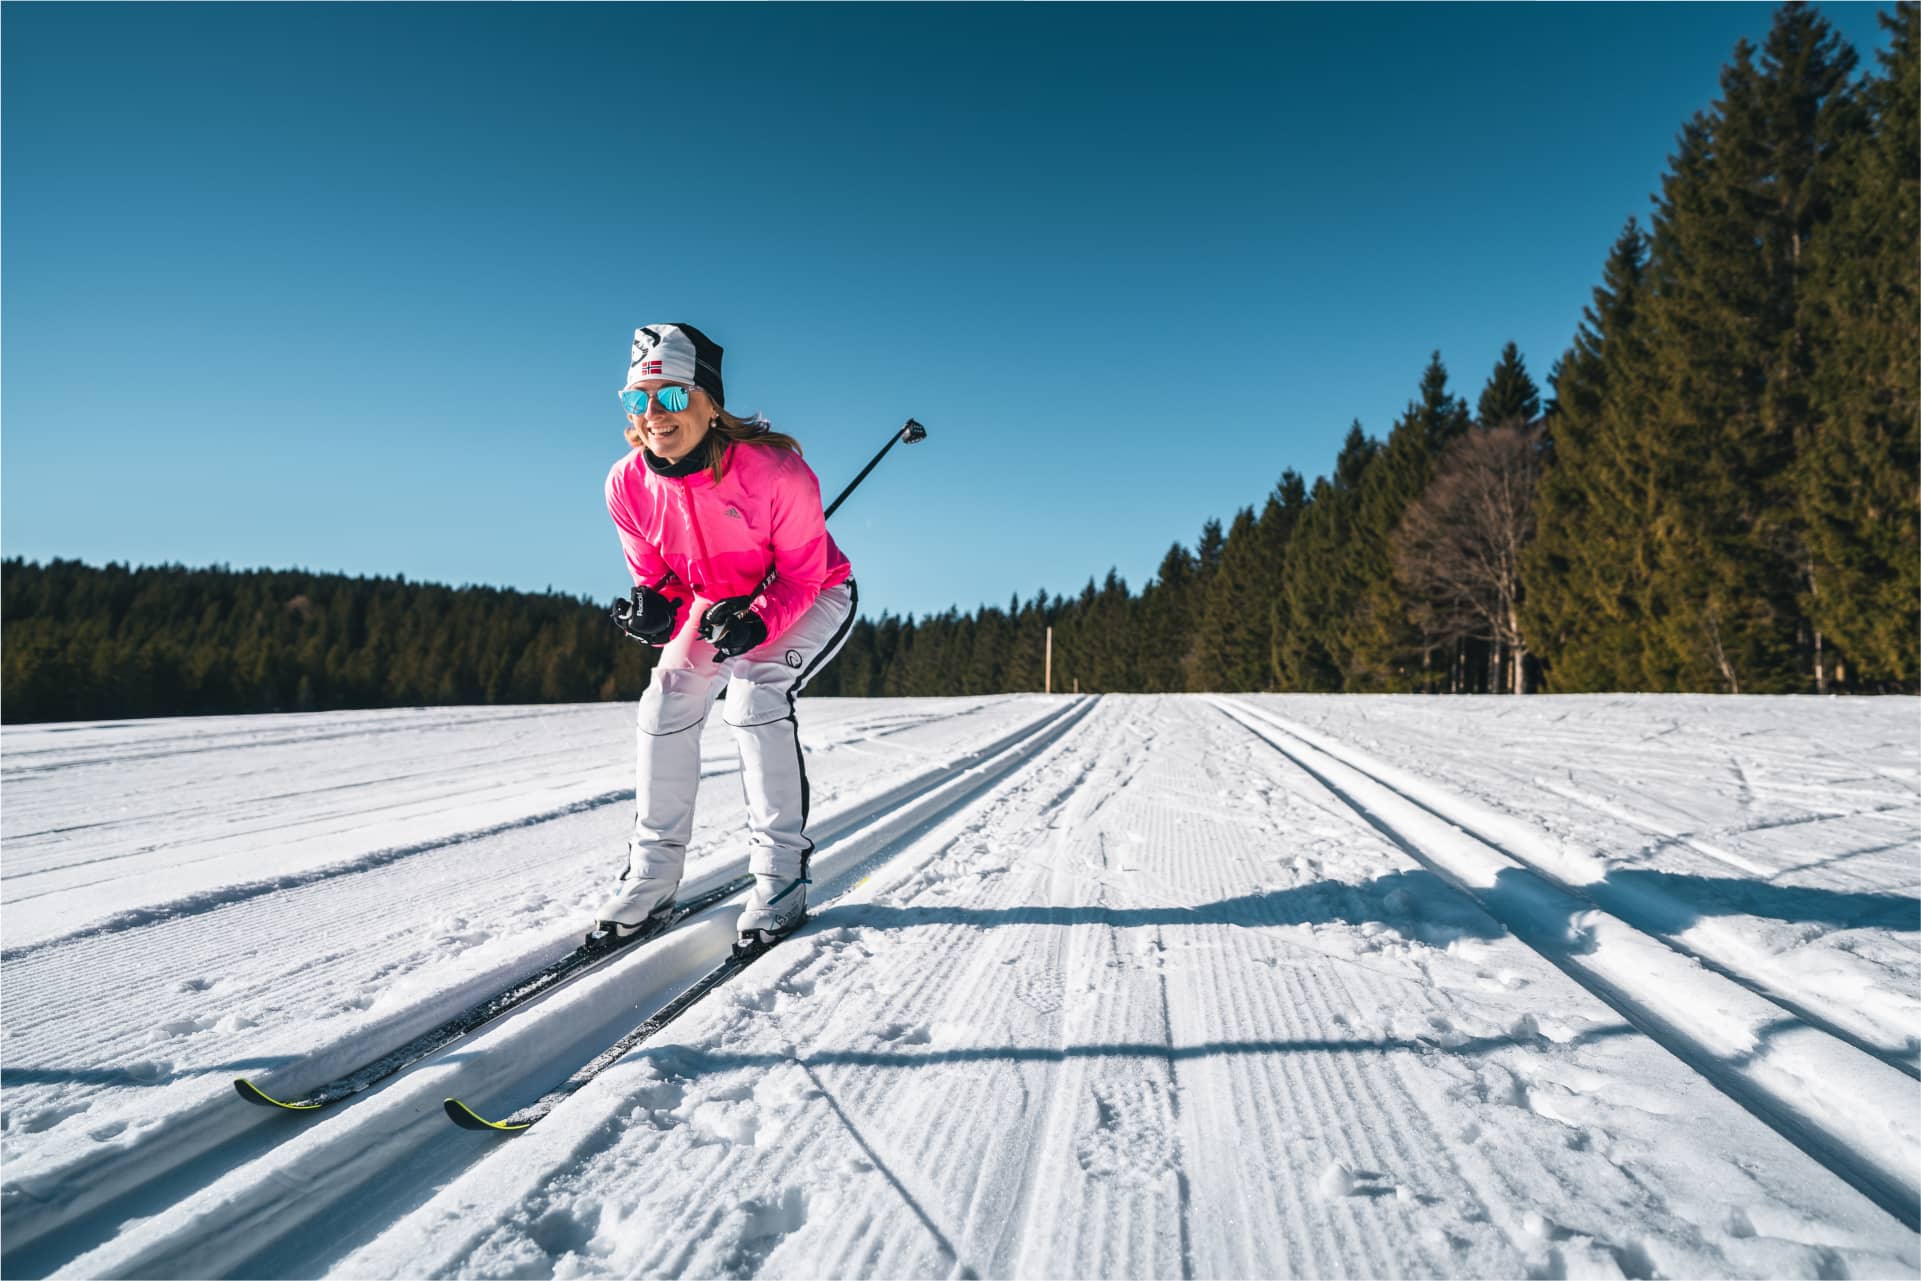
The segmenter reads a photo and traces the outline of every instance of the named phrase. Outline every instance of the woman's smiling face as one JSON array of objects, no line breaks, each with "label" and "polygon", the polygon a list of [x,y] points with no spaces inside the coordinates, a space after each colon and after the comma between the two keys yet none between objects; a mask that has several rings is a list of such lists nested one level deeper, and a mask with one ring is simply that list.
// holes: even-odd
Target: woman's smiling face
[{"label": "woman's smiling face", "polygon": [[630,384],[628,390],[640,389],[649,392],[643,414],[629,414],[629,421],[642,436],[647,449],[657,457],[671,463],[679,461],[700,445],[707,435],[712,414],[705,392],[697,388],[688,388],[687,408],[677,412],[665,411],[657,394],[662,388],[685,386],[665,380],[651,379]]}]

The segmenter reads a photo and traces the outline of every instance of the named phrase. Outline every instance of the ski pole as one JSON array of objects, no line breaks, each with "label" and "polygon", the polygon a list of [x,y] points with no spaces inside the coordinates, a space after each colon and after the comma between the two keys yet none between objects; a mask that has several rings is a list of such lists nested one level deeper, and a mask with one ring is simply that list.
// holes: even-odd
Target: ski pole
[{"label": "ski pole", "polygon": [[[874,457],[824,511],[823,519],[828,518],[880,462],[896,443],[904,442],[910,445],[926,438],[926,429],[916,420],[910,417],[899,431],[895,433]],[[758,596],[774,581],[775,571],[771,566],[751,595]]]},{"label": "ski pole", "polygon": [[[824,511],[823,519],[829,518],[875,468],[896,443],[913,444],[925,439],[928,430],[911,416],[900,429],[891,435],[887,442]],[[774,580],[774,570],[770,568],[751,595],[759,596]],[[652,586],[658,592],[676,577],[670,570]]]},{"label": "ski pole", "polygon": [[926,429],[916,420],[910,417],[903,426],[847,486],[835,500],[825,509],[824,518],[829,518],[841,504],[880,462],[896,443],[904,442],[910,445],[926,438]]}]

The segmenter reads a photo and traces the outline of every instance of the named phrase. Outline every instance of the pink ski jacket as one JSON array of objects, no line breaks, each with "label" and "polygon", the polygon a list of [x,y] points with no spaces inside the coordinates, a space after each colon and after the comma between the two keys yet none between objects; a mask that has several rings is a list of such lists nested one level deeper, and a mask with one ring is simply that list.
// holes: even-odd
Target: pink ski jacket
[{"label": "pink ski jacket", "polygon": [[735,443],[729,446],[718,486],[705,467],[682,477],[657,474],[648,464],[643,449],[634,449],[611,468],[606,481],[606,500],[635,583],[655,586],[671,571],[674,581],[660,588],[669,597],[683,602],[697,596],[710,602],[755,591],[770,567],[776,576],[751,606],[767,627],[769,644],[781,635],[825,589],[849,579],[852,567],[826,530],[818,479],[799,455],[775,446]]}]

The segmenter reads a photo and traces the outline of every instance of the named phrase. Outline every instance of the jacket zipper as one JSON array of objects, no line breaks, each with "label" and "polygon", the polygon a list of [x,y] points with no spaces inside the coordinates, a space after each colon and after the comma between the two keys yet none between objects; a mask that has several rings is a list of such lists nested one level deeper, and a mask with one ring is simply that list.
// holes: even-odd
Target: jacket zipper
[{"label": "jacket zipper", "polygon": [[[711,567],[711,559],[704,538],[704,533],[698,518],[696,504],[691,490],[684,477],[675,477],[676,482],[680,487],[702,560],[702,578],[705,578],[705,569]],[[704,585],[694,588],[697,592],[704,591]]]}]

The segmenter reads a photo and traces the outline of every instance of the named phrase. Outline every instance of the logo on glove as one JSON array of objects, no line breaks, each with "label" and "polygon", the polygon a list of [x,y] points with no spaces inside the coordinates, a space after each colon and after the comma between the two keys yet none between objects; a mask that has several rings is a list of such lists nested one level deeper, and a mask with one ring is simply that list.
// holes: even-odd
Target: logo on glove
[{"label": "logo on glove", "polygon": [[786,664],[791,667],[797,669],[801,667],[802,663],[802,656],[798,650],[792,649],[788,649],[784,656]]}]

